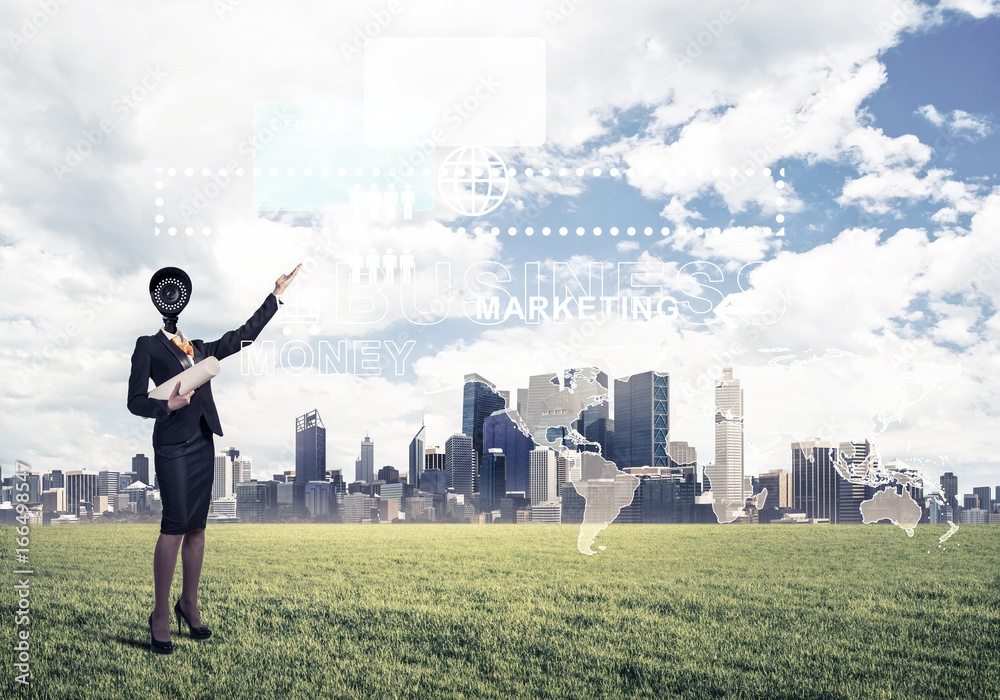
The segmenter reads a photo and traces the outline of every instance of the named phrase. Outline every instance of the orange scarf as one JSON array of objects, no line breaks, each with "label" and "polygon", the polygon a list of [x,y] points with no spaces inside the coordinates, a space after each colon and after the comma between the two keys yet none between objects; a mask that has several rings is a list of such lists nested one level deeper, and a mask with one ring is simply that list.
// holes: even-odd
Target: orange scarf
[{"label": "orange scarf", "polygon": [[180,348],[187,354],[193,358],[193,347],[188,343],[182,343],[178,337],[174,336],[172,339],[175,344]]}]

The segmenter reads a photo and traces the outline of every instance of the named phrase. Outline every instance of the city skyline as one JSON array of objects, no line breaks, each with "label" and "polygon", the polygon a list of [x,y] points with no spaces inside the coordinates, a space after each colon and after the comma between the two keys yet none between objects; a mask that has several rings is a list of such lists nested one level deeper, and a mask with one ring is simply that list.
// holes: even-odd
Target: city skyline
[{"label": "city skyline", "polygon": [[[792,455],[791,463],[771,468],[790,472],[792,479],[800,479],[799,487],[795,489],[794,507],[808,513],[810,518],[833,516],[834,521],[845,516],[838,513],[838,503],[860,502],[864,491],[857,484],[841,485],[840,491],[830,491],[828,486],[836,481],[832,464],[827,463],[838,452],[848,454],[848,462],[861,465],[873,447],[867,439],[860,442],[845,441],[835,442],[820,438],[811,438],[790,443]],[[670,372],[650,370],[634,377],[645,382],[639,396],[639,406],[649,401],[651,428],[657,414],[662,414],[665,431],[662,435],[651,429],[648,435],[652,442],[648,453],[651,457],[660,449],[665,455],[672,449],[681,451],[679,455],[693,454],[694,448],[681,441],[669,441],[669,402],[660,395],[662,407],[657,409],[656,387],[660,386],[668,397]],[[717,428],[717,446],[721,439],[727,449],[732,449],[731,444],[738,444],[730,435],[729,423],[740,425],[739,433],[741,440],[743,431],[743,390],[730,365],[721,368],[721,375],[715,386],[715,421]],[[461,484],[462,493],[471,495],[480,475],[471,436],[455,433],[445,441],[445,452],[442,467],[449,471],[448,487],[453,489],[455,483]],[[216,450],[216,482],[213,487],[213,500],[235,496],[235,484],[241,481],[257,480],[262,476],[269,478],[270,474],[253,473],[251,456],[243,454],[235,447]],[[309,445],[309,454],[324,457],[326,452],[325,429],[316,409],[296,419],[296,439],[302,446]],[[375,481],[375,472],[388,468],[396,468],[400,474],[410,475],[412,463],[411,456],[397,466],[390,462],[378,467],[374,458],[375,442],[367,433],[361,445],[361,454],[355,462],[355,481]],[[486,417],[492,429],[485,431],[484,453],[497,444],[506,445],[510,437],[501,437],[508,434],[515,437],[521,433],[514,422],[517,417],[515,408],[501,408]],[[520,491],[530,498],[528,460],[521,467],[515,454],[506,455],[505,474],[510,481],[508,491]],[[529,376],[527,395],[530,406],[532,384],[543,397],[534,406],[540,419],[542,402],[551,399],[560,388],[559,374]],[[509,391],[500,392],[493,383],[474,373],[466,376],[464,383],[486,387],[490,395],[509,401],[511,396],[524,396],[524,389],[519,389],[513,394]],[[589,413],[593,418],[600,417],[614,425],[615,401],[606,401],[592,408],[581,411],[581,417]],[[927,493],[940,492],[945,499],[950,495],[955,502],[962,494],[949,494],[943,484],[950,482],[945,474],[924,474],[930,478]],[[413,445],[419,441],[421,454],[428,448],[429,454],[440,447],[431,444],[426,435],[426,425],[422,424],[411,442],[408,454],[413,454]],[[628,406],[637,400],[628,388],[633,377],[627,377],[622,380],[614,379],[619,388],[622,404]],[[817,503],[814,489],[821,479],[828,483],[823,492],[833,500],[828,503]],[[715,492],[718,487],[712,480],[712,461],[698,464],[700,471]],[[148,470],[148,457],[140,453],[130,458],[133,469],[118,474],[134,472],[145,464]],[[448,461],[447,446],[449,442],[461,446],[462,454],[461,459]],[[300,481],[323,481],[328,470],[324,468],[322,475],[313,468],[310,472],[316,479],[302,477],[297,469],[293,472]],[[993,487],[1000,495],[1000,486],[978,486],[973,491],[979,499]],[[475,403],[475,389],[472,395],[467,391],[463,404],[468,408],[470,395]],[[729,489],[722,493],[716,492],[716,496],[731,501]],[[98,476],[114,469],[92,470]],[[92,472],[87,468],[73,470],[78,474]],[[469,437],[468,447],[456,438]],[[807,462],[811,470],[808,478],[803,468]],[[584,427],[583,420],[571,422],[577,427]],[[567,383],[576,370],[567,370]],[[752,476],[756,478],[772,469],[766,469]],[[521,439],[526,449],[531,439]],[[607,374],[599,373],[604,382],[608,381]],[[629,421],[621,424],[623,434]],[[60,474],[71,473],[65,470],[55,469]],[[496,427],[503,427],[503,432],[495,433]],[[344,474],[348,472],[343,468],[334,468]],[[479,431],[482,441],[484,432],[481,426]],[[795,476],[798,470],[802,471],[802,477]],[[467,419],[471,412],[464,410]],[[82,488],[74,481],[74,488]],[[854,488],[853,499],[849,488]],[[463,418],[466,427],[471,424]],[[563,483],[559,479],[557,488]],[[720,421],[724,427],[719,430]],[[370,478],[361,479],[364,474]]]}]

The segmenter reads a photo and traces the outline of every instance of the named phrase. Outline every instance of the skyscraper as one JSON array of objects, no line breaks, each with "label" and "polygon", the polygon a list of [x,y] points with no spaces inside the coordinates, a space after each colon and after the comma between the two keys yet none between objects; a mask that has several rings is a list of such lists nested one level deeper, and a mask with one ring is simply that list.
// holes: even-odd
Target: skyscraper
[{"label": "skyscraper", "polygon": [[873,447],[870,441],[866,439],[861,441],[847,441],[839,443],[839,460],[849,471],[852,476],[856,476],[858,480],[848,480],[837,474],[837,510],[836,519],[831,518],[831,522],[850,524],[859,524],[863,522],[860,510],[861,503],[873,496],[873,490],[862,480],[868,472],[878,469],[878,454],[873,452]]},{"label": "skyscraper", "polygon": [[614,382],[615,421],[614,426],[614,457],[618,469],[647,466],[665,467],[669,465],[668,445],[669,427],[669,372],[647,371]]},{"label": "skyscraper", "polygon": [[953,512],[957,513],[959,505],[957,500],[958,488],[958,476],[951,472],[945,472],[940,478],[940,484],[944,497],[946,503],[952,507]]},{"label": "skyscraper", "polygon": [[235,495],[233,479],[232,460],[228,451],[224,450],[216,453],[215,460],[215,469],[212,493],[212,500],[214,500]]},{"label": "skyscraper", "polygon": [[420,428],[411,441],[409,447],[409,456],[408,483],[416,488],[419,484],[419,478],[425,467],[425,426],[422,424]]},{"label": "skyscraper", "polygon": [[992,498],[991,489],[988,487],[975,487],[972,492],[978,496],[979,508],[986,511],[988,514],[992,509]]},{"label": "skyscraper", "polygon": [[528,388],[518,388],[516,391],[516,405],[510,407],[517,410],[518,413],[523,417],[527,415],[528,403]]},{"label": "skyscraper", "polygon": [[540,424],[542,416],[544,402],[559,392],[560,388],[559,378],[555,373],[529,376],[529,385],[527,395],[527,405],[526,412],[521,414],[524,421],[532,431]]},{"label": "skyscraper", "polygon": [[471,437],[461,433],[456,433],[447,439],[445,449],[445,471],[446,487],[454,490],[455,493],[463,495],[467,498],[471,497],[473,490],[473,471],[475,462],[472,441]]},{"label": "skyscraper", "polygon": [[425,457],[424,470],[444,470],[445,464],[445,452],[437,445],[425,448]]},{"label": "skyscraper", "polygon": [[67,511],[71,514],[77,515],[80,502],[96,504],[99,493],[99,474],[88,470],[87,469],[70,471],[65,474],[66,502]]},{"label": "skyscraper", "polygon": [[296,444],[295,481],[302,483],[310,481],[324,481],[326,477],[326,431],[318,411],[314,410],[301,416],[296,419]]},{"label": "skyscraper", "polygon": [[377,480],[386,482],[388,484],[399,482],[399,471],[394,467],[390,465],[386,465],[379,469],[377,473]]},{"label": "skyscraper", "polygon": [[500,509],[500,500],[506,496],[506,483],[505,470],[506,460],[502,450],[495,448],[487,450],[479,469],[480,499],[480,509],[485,512],[491,512]]},{"label": "skyscraper", "polygon": [[99,472],[99,480],[98,495],[103,496],[114,497],[119,493],[120,481],[120,473],[116,471],[105,470]]},{"label": "skyscraper", "polygon": [[[266,483],[253,480],[248,480],[235,485],[236,511],[239,522],[262,523],[266,521],[265,517],[267,501],[267,487]],[[224,453],[228,457],[228,453]]]},{"label": "skyscraper", "polygon": [[[612,460],[613,447],[611,443],[613,432],[609,434],[609,428],[613,431],[610,415],[610,396],[599,403],[582,409],[579,419],[574,427],[580,433],[589,441],[600,445],[600,453],[605,459]],[[606,390],[608,389],[608,378],[605,372],[596,372],[596,379],[599,386]],[[583,448],[593,452],[598,450],[585,446]]]},{"label": "skyscraper", "polygon": [[149,472],[149,458],[140,453],[134,456],[131,461],[131,470],[137,474],[137,480],[145,484],[151,484]]},{"label": "skyscraper", "polygon": [[46,485],[44,475],[43,478],[43,490],[46,490],[65,487],[65,480],[63,472],[58,469],[54,469],[47,475],[49,479],[47,484],[48,488],[44,488]]},{"label": "skyscraper", "polygon": [[710,476],[715,502],[721,501],[732,504],[741,504],[745,496],[744,481],[743,393],[739,380],[734,378],[732,367],[727,365],[723,367],[722,379],[716,382],[715,393],[715,452],[714,467]]},{"label": "skyscraper", "polygon": [[680,466],[695,466],[697,463],[697,452],[695,447],[690,445],[685,441],[670,441],[668,445],[668,452],[671,458]]},{"label": "skyscraper", "polygon": [[549,501],[554,499],[556,495],[557,480],[556,465],[556,452],[546,447],[539,447],[532,450],[530,454],[530,477],[529,494],[532,505]]},{"label": "skyscraper", "polygon": [[536,446],[523,423],[519,421],[520,417],[514,409],[505,409],[494,413],[485,420],[483,431],[483,444],[485,450],[500,449],[505,457],[506,492],[520,492],[527,495],[529,491],[530,469],[529,453]]},{"label": "skyscraper", "polygon": [[496,389],[495,385],[477,374],[466,374],[463,392],[462,433],[472,438],[474,455],[477,463],[484,452],[483,441],[483,425],[487,417],[496,411],[506,409],[506,402],[503,396]]},{"label": "skyscraper", "polygon": [[805,513],[807,518],[829,519],[831,523],[837,521],[837,482],[839,478],[834,465],[838,457],[838,449],[829,441],[818,438],[812,438],[805,441],[792,443],[792,487],[793,509]]},{"label": "skyscraper", "polygon": [[792,473],[788,470],[777,469],[762,473],[759,477],[760,488],[768,490],[764,504],[759,504],[759,508],[792,508]]},{"label": "skyscraper", "polygon": [[252,458],[248,455],[237,456],[233,460],[233,484],[252,480]]},{"label": "skyscraper", "polygon": [[374,459],[374,443],[367,434],[361,444],[361,451],[359,456],[356,461],[356,481],[362,481],[367,483],[371,483],[375,480]]}]

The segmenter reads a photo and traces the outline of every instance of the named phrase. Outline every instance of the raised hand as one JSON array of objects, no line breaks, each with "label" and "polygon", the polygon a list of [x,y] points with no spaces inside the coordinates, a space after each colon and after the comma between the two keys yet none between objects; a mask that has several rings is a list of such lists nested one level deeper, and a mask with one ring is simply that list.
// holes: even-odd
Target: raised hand
[{"label": "raised hand", "polygon": [[287,275],[284,274],[280,275],[275,284],[274,294],[278,295],[282,294],[294,278],[302,266],[300,262],[291,273]]},{"label": "raised hand", "polygon": [[194,389],[185,394],[181,395],[178,393],[182,382],[178,381],[174,387],[168,400],[168,410],[173,411],[189,404],[194,393]]}]

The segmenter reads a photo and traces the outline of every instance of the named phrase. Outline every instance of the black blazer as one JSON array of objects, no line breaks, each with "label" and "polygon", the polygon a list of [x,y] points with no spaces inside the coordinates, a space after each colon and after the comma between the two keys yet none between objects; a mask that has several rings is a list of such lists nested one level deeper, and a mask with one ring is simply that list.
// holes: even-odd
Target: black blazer
[{"label": "black blazer", "polygon": [[[174,411],[168,411],[166,399],[148,399],[150,378],[158,386],[186,368],[185,359],[187,355],[161,331],[153,335],[138,337],[131,359],[131,371],[128,384],[127,408],[134,415],[156,419],[152,435],[153,447],[182,443],[193,437],[199,429],[200,418],[203,414],[208,425],[215,434],[222,436],[223,432],[213,397],[210,381],[195,390],[189,404]],[[220,360],[240,351],[245,341],[253,341],[277,311],[280,301],[270,292],[266,299],[249,320],[239,328],[226,333],[216,341],[208,342],[198,339],[191,340],[194,363],[212,355]]]}]

